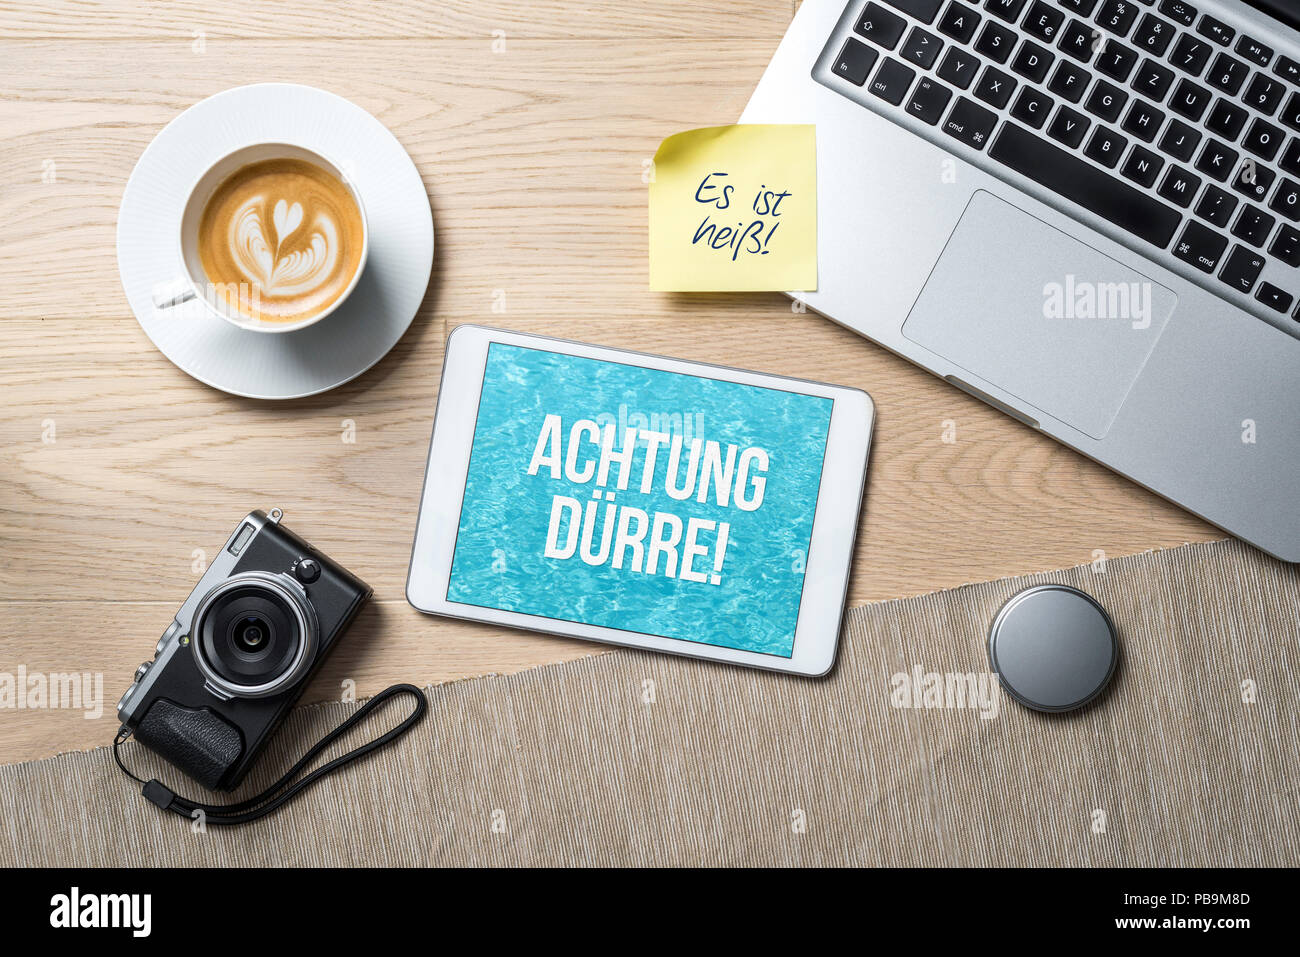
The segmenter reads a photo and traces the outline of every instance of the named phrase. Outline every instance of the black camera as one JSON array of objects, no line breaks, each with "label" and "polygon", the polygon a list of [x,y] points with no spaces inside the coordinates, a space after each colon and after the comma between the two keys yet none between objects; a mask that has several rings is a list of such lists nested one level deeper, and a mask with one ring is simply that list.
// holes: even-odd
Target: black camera
[{"label": "black camera", "polygon": [[154,659],[140,665],[117,707],[119,721],[141,742],[207,788],[229,791],[239,784],[268,739],[373,591],[366,584],[281,525],[282,512],[275,508],[268,514],[255,510],[242,521],[203,576],[157,644]]}]

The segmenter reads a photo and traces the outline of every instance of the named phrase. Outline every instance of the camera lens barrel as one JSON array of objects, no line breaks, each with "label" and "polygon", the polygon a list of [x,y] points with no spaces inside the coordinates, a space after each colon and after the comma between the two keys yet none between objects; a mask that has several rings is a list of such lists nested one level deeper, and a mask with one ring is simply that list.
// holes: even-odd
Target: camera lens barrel
[{"label": "camera lens barrel", "polygon": [[206,594],[197,607],[192,631],[195,662],[211,688],[229,697],[260,698],[282,693],[293,687],[308,672],[319,645],[319,626],[314,609],[301,585],[290,576],[248,571],[225,580]]}]

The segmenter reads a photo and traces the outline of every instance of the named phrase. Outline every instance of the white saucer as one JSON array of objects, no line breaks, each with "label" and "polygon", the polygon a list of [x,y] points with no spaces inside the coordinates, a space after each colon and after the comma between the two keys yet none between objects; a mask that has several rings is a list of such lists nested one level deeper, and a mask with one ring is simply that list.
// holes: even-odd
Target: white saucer
[{"label": "white saucer", "polygon": [[[422,301],[431,275],[434,241],[432,214],[419,170],[391,132],[365,110],[336,95],[307,86],[275,83],[236,87],[199,102],[169,123],[145,150],[126,185],[119,213],[117,243],[120,276],[130,305],[143,330],[162,353],[184,372],[217,389],[250,398],[283,399],[314,395],[351,380],[375,365],[406,332]],[[183,203],[196,178],[219,158],[245,144],[287,140],[317,150],[343,164],[362,195],[370,233],[369,257],[364,273],[347,301],[335,312],[314,325],[292,333],[265,333],[243,330],[209,312],[198,299],[162,311],[153,305],[153,289],[181,275],[176,239]]]}]

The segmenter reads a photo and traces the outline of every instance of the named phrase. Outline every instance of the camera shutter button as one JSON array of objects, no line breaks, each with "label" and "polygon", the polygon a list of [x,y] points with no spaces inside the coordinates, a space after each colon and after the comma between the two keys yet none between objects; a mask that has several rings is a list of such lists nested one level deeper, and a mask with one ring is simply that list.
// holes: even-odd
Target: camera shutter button
[{"label": "camera shutter button", "polygon": [[301,582],[305,584],[309,584],[314,582],[320,577],[321,571],[319,563],[313,559],[309,558],[305,558],[294,563],[293,571],[296,578]]}]

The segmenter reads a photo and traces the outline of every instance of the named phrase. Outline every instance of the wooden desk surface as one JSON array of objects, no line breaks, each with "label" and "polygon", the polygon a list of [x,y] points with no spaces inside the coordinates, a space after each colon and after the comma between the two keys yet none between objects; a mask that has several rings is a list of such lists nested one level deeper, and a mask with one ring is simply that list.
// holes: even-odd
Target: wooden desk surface
[{"label": "wooden desk surface", "polygon": [[[289,524],[374,585],[377,599],[303,700],[335,698],[345,677],[365,696],[398,679],[424,683],[520,669],[602,651],[600,646],[427,618],[404,603],[404,582],[446,335],[457,323],[479,322],[858,386],[873,393],[880,416],[850,596],[854,603],[925,592],[976,580],[1054,568],[1222,534],[1144,491],[814,314],[796,314],[781,294],[667,295],[647,291],[645,163],[667,133],[735,121],[795,10],[791,0],[656,1],[320,0],[303,8],[275,1],[46,0],[39,5],[0,1],[0,339],[0,671],[103,673],[103,717],[87,721],[79,710],[0,710],[0,763],[106,744],[114,733],[113,704],[195,581],[195,549],[216,550],[247,509],[281,505]],[[153,348],[128,310],[117,274],[114,225],[126,178],[150,139],[184,107],[230,86],[269,79],[321,85],[367,108],[392,130],[420,168],[434,213],[438,244],[433,279],[414,326],[388,357],[358,381],[316,398],[277,404],[236,399],[192,381]],[[343,442],[343,420],[355,422],[355,443]],[[956,426],[956,442],[942,441],[946,422]]]}]

